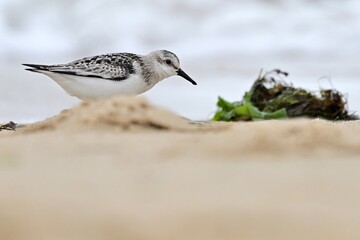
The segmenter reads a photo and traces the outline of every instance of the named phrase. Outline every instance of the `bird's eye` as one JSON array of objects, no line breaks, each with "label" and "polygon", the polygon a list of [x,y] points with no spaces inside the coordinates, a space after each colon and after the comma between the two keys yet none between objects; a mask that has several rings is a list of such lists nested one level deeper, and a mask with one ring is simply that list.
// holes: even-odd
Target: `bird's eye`
[{"label": "bird's eye", "polygon": [[168,59],[164,62],[166,62],[166,64],[170,65],[172,63],[170,59]]}]

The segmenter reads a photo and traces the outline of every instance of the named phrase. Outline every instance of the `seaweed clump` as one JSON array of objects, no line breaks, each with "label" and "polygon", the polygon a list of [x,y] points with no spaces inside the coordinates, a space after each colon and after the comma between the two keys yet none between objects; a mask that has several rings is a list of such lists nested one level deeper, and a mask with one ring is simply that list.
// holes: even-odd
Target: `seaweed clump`
[{"label": "seaweed clump", "polygon": [[311,92],[301,88],[296,88],[283,80],[289,75],[287,73],[277,69],[264,74],[261,73],[252,86],[250,91],[245,93],[244,98],[238,102],[228,102],[219,96],[218,102],[218,109],[213,118],[214,121],[237,121],[246,120],[244,121],[289,118],[303,117],[314,118],[320,118],[330,120],[356,120],[360,118],[353,114],[349,114],[347,108],[347,101],[343,94],[334,89],[322,89],[317,92]]},{"label": "seaweed clump", "polygon": [[16,123],[15,123],[11,121],[9,123],[2,125],[0,125],[0,131],[5,130],[10,130],[15,131],[16,129]]}]

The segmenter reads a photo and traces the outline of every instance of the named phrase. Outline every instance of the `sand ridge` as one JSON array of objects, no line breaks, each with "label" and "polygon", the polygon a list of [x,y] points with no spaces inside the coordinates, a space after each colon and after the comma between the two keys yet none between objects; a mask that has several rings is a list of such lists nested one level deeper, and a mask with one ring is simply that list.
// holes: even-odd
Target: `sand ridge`
[{"label": "sand ridge", "polygon": [[[171,112],[152,105],[142,97],[128,96],[121,96],[110,99],[105,99],[93,101],[83,101],[80,105],[70,109],[64,110],[58,115],[47,120],[30,125],[24,128],[24,132],[36,132],[50,130],[70,130],[74,131],[89,130],[123,130],[134,131],[151,130],[196,131],[201,129],[198,124],[191,124],[190,121]],[[209,124],[206,124],[207,129],[211,128]]]}]

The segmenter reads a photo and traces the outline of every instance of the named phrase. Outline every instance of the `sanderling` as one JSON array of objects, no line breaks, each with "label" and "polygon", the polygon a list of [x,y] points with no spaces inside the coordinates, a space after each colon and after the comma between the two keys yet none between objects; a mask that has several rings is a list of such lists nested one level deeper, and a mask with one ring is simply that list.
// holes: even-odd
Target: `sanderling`
[{"label": "sanderling", "polygon": [[198,84],[193,80],[181,69],[178,57],[172,52],[165,50],[159,50],[151,52],[147,55],[141,55],[129,53],[118,53],[101,55],[83,58],[66,64],[49,65],[23,64],[28,67],[26,70],[42,73],[50,77],[56,82],[70,95],[83,99],[92,99],[105,98],[117,95],[137,95],[147,91],[163,79],[176,75],[183,77],[194,85]]}]

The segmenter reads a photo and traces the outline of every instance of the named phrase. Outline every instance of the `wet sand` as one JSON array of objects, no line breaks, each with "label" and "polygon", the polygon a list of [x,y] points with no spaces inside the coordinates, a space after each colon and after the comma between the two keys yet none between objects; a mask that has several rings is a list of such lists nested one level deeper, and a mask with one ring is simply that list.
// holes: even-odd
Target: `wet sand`
[{"label": "wet sand", "polygon": [[91,239],[211,239],[359,239],[360,215],[359,203],[360,199],[360,122],[333,122],[307,119],[243,123],[192,123],[167,111],[153,106],[141,98],[117,98],[104,101],[86,102],[51,119],[22,128],[15,132],[0,132],[0,239]]}]

